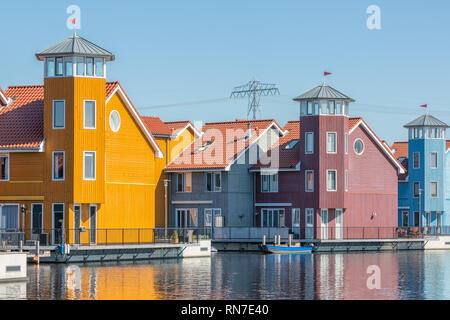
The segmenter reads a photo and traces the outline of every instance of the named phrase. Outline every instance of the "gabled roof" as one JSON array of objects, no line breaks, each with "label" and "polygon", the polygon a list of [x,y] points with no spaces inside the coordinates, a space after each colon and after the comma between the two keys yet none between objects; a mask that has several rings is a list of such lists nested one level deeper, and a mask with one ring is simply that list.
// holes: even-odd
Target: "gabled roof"
[{"label": "gabled roof", "polygon": [[150,132],[154,135],[165,136],[169,137],[172,133],[172,131],[160,118],[151,116],[141,116],[142,120],[145,125]]},{"label": "gabled roof", "polygon": [[36,57],[40,60],[44,60],[45,57],[60,56],[80,56],[99,57],[104,57],[107,61],[111,61],[115,59],[115,56],[110,52],[87,40],[75,34],[74,35],[65,39],[61,41],[56,44],[36,53]]},{"label": "gabled roof", "polygon": [[393,153],[397,159],[404,158],[408,158],[408,142],[406,141],[402,142],[394,142],[394,143],[391,147]]},{"label": "gabled roof", "polygon": [[[272,128],[279,131],[280,136],[283,131],[274,119],[268,119],[266,120],[243,120],[227,122],[206,123],[202,129],[203,134],[200,138],[196,140],[175,158],[165,169],[166,172],[183,171],[199,171],[215,169],[220,170],[229,170],[230,166],[252,145],[259,140],[263,133]],[[250,123],[252,134],[248,139],[248,126]]]},{"label": "gabled roof", "polygon": [[354,102],[354,100],[346,95],[328,85],[324,83],[322,83],[322,84],[300,95],[293,99],[294,101],[298,101],[314,99],[338,99],[344,100],[348,102]]},{"label": "gabled roof", "polygon": [[181,121],[165,122],[165,123],[171,130],[173,135],[177,136],[181,134],[182,132],[188,128],[189,128],[193,131],[195,136],[197,137],[201,136],[201,131],[196,128],[191,121],[187,120],[188,121]]},{"label": "gabled roof", "polygon": [[[300,152],[299,150],[300,144],[298,143],[300,139],[300,121],[289,121],[283,128],[284,136],[279,139],[270,149],[266,154],[267,158],[274,154],[274,156],[278,154],[279,159],[276,168],[284,169],[288,169],[299,170],[300,156]],[[269,168],[273,169],[274,162],[267,164],[259,162],[251,168],[251,171],[258,171],[265,168]],[[290,143],[294,144],[296,140],[298,142],[291,148],[287,148]]]},{"label": "gabled roof", "polygon": [[[7,106],[0,108],[0,150],[19,151],[40,151],[44,140],[43,127],[44,97],[44,85],[31,85],[27,86],[9,86],[5,93],[13,101]],[[140,127],[158,157],[162,157],[163,154],[153,137],[142,122],[141,118],[121,86],[119,82],[106,82],[106,104],[112,96],[117,92],[121,97]]]},{"label": "gabled roof", "polygon": [[439,120],[433,116],[428,114],[425,114],[403,126],[406,128],[415,127],[421,127],[425,126],[432,127],[438,127],[449,128],[449,126],[445,123]]}]

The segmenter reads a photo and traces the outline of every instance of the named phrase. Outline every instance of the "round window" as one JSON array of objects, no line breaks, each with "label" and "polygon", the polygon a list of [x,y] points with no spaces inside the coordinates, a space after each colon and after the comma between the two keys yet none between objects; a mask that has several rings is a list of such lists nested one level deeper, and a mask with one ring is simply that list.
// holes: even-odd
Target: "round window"
[{"label": "round window", "polygon": [[117,132],[119,129],[120,128],[121,120],[119,112],[115,110],[114,110],[110,113],[109,120],[110,127],[113,132]]},{"label": "round window", "polygon": [[363,153],[364,149],[364,145],[362,140],[360,139],[356,139],[354,143],[354,150],[356,154],[361,155]]}]

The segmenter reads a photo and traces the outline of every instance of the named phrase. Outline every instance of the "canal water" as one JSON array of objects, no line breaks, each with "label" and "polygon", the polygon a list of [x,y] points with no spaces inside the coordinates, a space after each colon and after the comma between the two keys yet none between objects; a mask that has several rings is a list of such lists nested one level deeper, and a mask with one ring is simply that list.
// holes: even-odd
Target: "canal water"
[{"label": "canal water", "polygon": [[214,253],[211,258],[193,258],[178,260],[161,260],[143,263],[126,263],[75,265],[54,264],[28,265],[28,282],[0,284],[0,299],[450,299],[450,251],[402,251],[400,252],[293,255],[264,255],[256,253]]}]

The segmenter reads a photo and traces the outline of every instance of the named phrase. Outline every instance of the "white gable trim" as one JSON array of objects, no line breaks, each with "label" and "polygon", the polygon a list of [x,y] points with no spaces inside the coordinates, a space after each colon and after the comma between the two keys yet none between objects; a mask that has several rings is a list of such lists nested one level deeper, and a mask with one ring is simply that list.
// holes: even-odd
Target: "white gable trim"
[{"label": "white gable trim", "polygon": [[6,105],[10,104],[11,100],[11,99],[6,96],[1,92],[3,91],[0,91],[0,100],[2,103],[2,104]]},{"label": "white gable trim", "polygon": [[113,96],[117,93],[119,93],[119,95],[125,103],[126,106],[131,113],[133,117],[144,134],[145,138],[149,141],[155,152],[157,158],[163,158],[164,156],[163,152],[161,150],[156,142],[143,123],[139,115],[136,110],[128,99],[123,90],[120,84],[117,85],[117,86],[111,94],[107,99],[105,103],[105,107]]},{"label": "white gable trim", "polygon": [[182,129],[178,130],[176,134],[173,137],[173,139],[175,139],[181,135],[186,129],[191,128],[194,133],[195,138],[201,137],[202,133],[190,123],[189,123]]},{"label": "white gable trim", "polygon": [[400,173],[405,173],[405,171],[402,167],[401,165],[393,156],[388,150],[385,145],[373,132],[362,119],[358,121],[358,123],[349,131],[349,135],[359,126],[362,124],[362,126],[365,130],[381,148],[388,157],[395,165],[398,169],[399,174]]}]

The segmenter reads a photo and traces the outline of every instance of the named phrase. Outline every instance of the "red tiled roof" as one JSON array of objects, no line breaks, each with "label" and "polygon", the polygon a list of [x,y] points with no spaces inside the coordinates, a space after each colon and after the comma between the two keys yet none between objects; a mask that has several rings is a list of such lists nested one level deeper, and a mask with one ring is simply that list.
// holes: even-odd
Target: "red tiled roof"
[{"label": "red tiled roof", "polygon": [[[196,140],[189,146],[173,161],[165,168],[169,171],[204,169],[223,169],[227,167],[250,145],[257,140],[262,133],[274,125],[281,131],[280,127],[273,118],[266,120],[247,120],[227,122],[206,123],[202,129],[204,133],[200,138]],[[251,123],[252,134],[250,138],[246,139],[248,132],[248,124]]]},{"label": "red tiled roof", "polygon": [[349,118],[349,131],[353,129],[359,122],[359,121],[363,119],[360,117],[356,117],[352,118]]},{"label": "red tiled roof", "polygon": [[407,178],[408,174],[408,158],[406,158],[401,161],[402,166],[405,168],[405,172],[401,174],[398,175],[399,182],[401,180],[405,180]]},{"label": "red tiled roof", "polygon": [[285,168],[295,168],[300,161],[299,143],[295,144],[293,148],[286,149],[289,143],[294,140],[300,140],[300,121],[290,121],[283,127],[283,131],[287,131],[287,133],[276,142],[270,149],[267,153],[267,157],[278,154],[278,166],[272,159],[272,163],[262,164],[260,161],[252,167],[255,168],[268,168],[272,167]]},{"label": "red tiled roof", "polygon": [[0,149],[35,149],[39,147],[43,140],[43,104],[44,92],[42,84],[35,86],[12,86],[7,89],[5,94],[13,100],[11,104],[0,109]]},{"label": "red tiled roof", "polygon": [[159,118],[157,117],[145,116],[141,116],[141,118],[143,122],[147,128],[147,130],[153,134],[166,135],[168,136],[172,134],[172,129]]},{"label": "red tiled roof", "polygon": [[189,125],[190,125],[197,130],[194,126],[191,121],[187,120],[183,121],[179,121],[167,122],[164,123],[171,129],[173,135],[177,135],[178,134],[185,128]]},{"label": "red tiled roof", "polygon": [[408,142],[393,142],[395,143],[391,146],[391,151],[392,149],[393,153],[397,159],[402,158],[408,158]]}]

